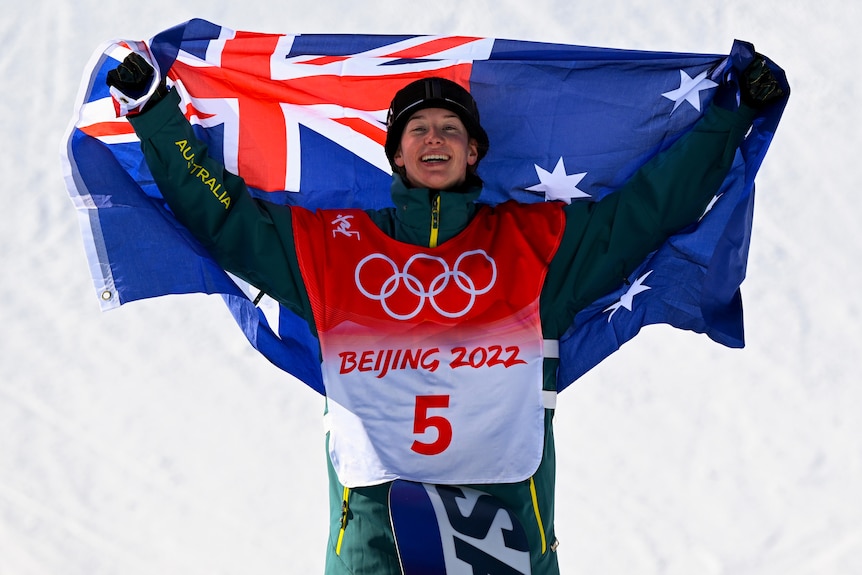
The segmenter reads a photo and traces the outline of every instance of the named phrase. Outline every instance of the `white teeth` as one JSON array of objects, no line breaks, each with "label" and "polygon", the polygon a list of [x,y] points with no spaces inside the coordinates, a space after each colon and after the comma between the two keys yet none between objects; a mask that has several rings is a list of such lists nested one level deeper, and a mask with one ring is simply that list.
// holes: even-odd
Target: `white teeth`
[{"label": "white teeth", "polygon": [[422,156],[421,160],[424,162],[437,161],[448,161],[450,156],[441,154],[433,154],[431,155]]}]

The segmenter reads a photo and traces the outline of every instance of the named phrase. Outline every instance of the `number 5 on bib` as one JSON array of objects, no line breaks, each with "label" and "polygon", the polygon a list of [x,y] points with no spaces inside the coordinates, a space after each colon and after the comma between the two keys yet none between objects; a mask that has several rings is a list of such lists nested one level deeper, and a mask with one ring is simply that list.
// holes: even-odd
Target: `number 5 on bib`
[{"label": "number 5 on bib", "polygon": [[431,429],[437,429],[437,439],[429,444],[415,439],[410,449],[422,455],[432,456],[440,454],[448,448],[451,443],[453,432],[451,422],[442,415],[429,415],[429,409],[444,409],[449,407],[449,395],[443,395],[416,396],[414,427],[413,434],[420,435]]}]

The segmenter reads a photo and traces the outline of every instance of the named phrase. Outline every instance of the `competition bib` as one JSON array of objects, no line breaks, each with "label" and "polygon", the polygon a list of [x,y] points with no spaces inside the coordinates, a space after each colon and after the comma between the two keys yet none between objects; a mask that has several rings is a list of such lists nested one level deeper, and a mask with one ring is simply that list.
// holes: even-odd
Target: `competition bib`
[{"label": "competition bib", "polygon": [[330,458],[341,482],[348,487],[377,484],[399,478],[429,483],[448,484],[515,482],[530,477],[541,461],[544,436],[544,410],[542,402],[543,341],[537,303],[548,265],[563,229],[562,211],[554,204],[521,205],[509,203],[493,208],[483,207],[463,233],[433,249],[400,243],[383,234],[361,210],[307,212],[293,209],[297,252],[319,334],[328,404]]}]

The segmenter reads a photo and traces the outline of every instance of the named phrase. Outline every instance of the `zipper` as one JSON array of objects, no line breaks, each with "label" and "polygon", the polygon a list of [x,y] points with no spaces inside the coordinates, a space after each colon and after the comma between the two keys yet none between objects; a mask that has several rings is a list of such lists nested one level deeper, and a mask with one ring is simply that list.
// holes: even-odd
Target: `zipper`
[{"label": "zipper", "polygon": [[535,484],[534,477],[530,477],[530,490],[534,512],[541,538],[542,555],[547,551],[547,544],[546,537],[538,501],[537,492]]},{"label": "zipper", "polygon": [[350,490],[348,487],[344,487],[343,492],[343,500],[342,500],[340,528],[336,546],[336,555],[340,555],[342,543],[348,520],[349,507],[348,502]]},{"label": "zipper", "polygon": [[440,208],[441,199],[439,193],[434,196],[432,201],[431,222],[431,226],[429,240],[429,247],[433,248],[437,247],[439,232]]}]

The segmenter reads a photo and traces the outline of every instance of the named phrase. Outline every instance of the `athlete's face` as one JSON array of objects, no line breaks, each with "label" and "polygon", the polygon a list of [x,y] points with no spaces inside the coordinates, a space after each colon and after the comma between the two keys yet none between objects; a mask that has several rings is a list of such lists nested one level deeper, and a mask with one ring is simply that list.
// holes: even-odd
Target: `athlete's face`
[{"label": "athlete's face", "polygon": [[468,166],[475,165],[478,159],[477,141],[470,137],[464,125],[458,115],[448,110],[439,108],[427,108],[417,112],[408,120],[402,135],[400,145],[394,156],[396,166],[405,168],[408,181],[414,186],[438,190],[451,188],[465,182]]}]

